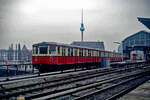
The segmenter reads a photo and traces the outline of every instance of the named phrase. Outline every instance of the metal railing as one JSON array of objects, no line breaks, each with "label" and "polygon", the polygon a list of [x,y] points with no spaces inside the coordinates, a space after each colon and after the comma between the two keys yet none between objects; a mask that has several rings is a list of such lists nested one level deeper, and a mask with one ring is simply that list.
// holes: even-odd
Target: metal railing
[{"label": "metal railing", "polygon": [[13,70],[15,71],[15,75],[17,75],[19,71],[24,71],[25,73],[28,72],[34,73],[35,69],[33,65],[31,64],[33,63],[27,63],[23,64],[0,64],[0,68],[2,68],[6,70],[7,76],[11,75],[10,74],[10,71]]}]

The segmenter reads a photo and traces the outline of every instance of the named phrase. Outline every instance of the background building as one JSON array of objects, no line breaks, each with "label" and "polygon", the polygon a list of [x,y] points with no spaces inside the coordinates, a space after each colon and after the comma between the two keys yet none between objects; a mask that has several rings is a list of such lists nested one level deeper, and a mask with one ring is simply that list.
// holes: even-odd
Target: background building
[{"label": "background building", "polygon": [[123,53],[123,51],[122,42],[118,47],[118,51],[119,53]]},{"label": "background building", "polygon": [[10,45],[12,46],[9,46],[8,50],[2,49],[0,51],[0,64],[4,64],[5,62],[14,63],[21,63],[32,62],[32,50],[26,49],[28,48],[24,45],[22,49],[21,50],[21,45],[20,44],[16,44],[16,49],[13,48],[13,44]]},{"label": "background building", "polygon": [[94,41],[82,41],[84,42],[79,41],[75,41],[71,43],[71,45],[82,46],[86,47],[95,48],[101,50],[105,50],[104,43],[105,42],[101,42],[97,41],[98,42]]}]

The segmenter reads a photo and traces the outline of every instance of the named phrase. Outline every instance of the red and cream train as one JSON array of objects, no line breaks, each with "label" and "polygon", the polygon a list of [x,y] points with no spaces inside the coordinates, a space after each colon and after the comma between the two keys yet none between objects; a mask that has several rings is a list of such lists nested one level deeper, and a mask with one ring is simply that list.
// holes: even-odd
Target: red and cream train
[{"label": "red and cream train", "polygon": [[52,42],[42,42],[33,45],[32,54],[32,60],[33,66],[37,68],[41,72],[46,72],[55,70],[59,70],[66,69],[78,66],[80,67],[93,66],[100,66],[102,56],[107,58],[111,61],[119,61],[123,60],[126,56],[122,54],[108,51],[104,51],[96,49],[85,47],[71,45],[67,44],[63,44]]}]

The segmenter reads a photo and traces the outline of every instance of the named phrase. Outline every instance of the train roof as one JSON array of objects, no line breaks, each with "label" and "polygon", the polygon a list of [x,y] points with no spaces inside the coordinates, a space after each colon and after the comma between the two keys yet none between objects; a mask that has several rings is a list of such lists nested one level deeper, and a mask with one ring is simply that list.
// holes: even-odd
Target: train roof
[{"label": "train roof", "polygon": [[[85,47],[83,46],[79,46],[68,44],[61,43],[53,42],[42,42],[38,43],[32,45],[34,46],[47,45],[54,45],[67,47],[78,48],[90,49],[93,50],[103,51],[105,50],[102,50],[94,48]],[[113,52],[111,51],[105,51],[106,52]],[[116,53],[118,52],[114,52],[112,53]],[[120,54],[122,53],[117,53]]]}]

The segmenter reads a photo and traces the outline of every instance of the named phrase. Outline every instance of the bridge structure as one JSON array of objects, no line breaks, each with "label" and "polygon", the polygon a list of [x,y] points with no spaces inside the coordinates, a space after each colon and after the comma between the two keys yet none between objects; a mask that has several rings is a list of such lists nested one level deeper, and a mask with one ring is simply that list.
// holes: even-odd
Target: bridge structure
[{"label": "bridge structure", "polygon": [[149,29],[150,29],[150,18],[145,18],[139,17],[137,18],[139,22],[140,22],[144,25]]}]

